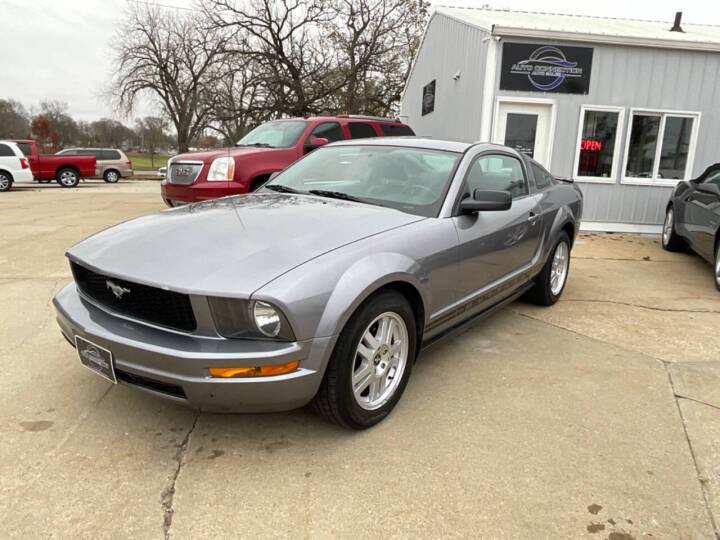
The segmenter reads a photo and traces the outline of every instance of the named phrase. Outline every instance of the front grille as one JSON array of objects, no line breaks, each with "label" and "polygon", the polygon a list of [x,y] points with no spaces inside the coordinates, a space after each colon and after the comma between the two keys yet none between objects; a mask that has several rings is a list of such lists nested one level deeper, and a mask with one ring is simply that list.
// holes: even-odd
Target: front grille
[{"label": "front grille", "polygon": [[157,392],[180,398],[186,399],[186,395],[182,387],[180,386],[163,382],[153,379],[116,369],[115,372],[117,379],[126,383],[148,389]]},{"label": "front grille", "polygon": [[195,330],[197,325],[190,300],[188,295],[123,280],[97,273],[71,261],[71,267],[77,284],[82,292],[100,304],[118,313],[159,325],[182,331],[190,332]]},{"label": "front grille", "polygon": [[203,167],[202,163],[188,163],[179,162],[170,164],[167,173],[168,182],[172,184],[181,185],[190,185],[194,183]]}]

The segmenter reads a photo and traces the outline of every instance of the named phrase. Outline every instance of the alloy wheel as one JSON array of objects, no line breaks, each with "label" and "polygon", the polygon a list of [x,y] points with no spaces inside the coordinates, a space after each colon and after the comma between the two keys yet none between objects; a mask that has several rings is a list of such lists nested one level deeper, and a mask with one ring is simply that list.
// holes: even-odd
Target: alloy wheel
[{"label": "alloy wheel", "polygon": [[60,181],[63,186],[69,187],[73,187],[77,182],[77,178],[75,174],[71,171],[63,171],[60,176]]},{"label": "alloy wheel", "polygon": [[362,409],[373,410],[380,408],[392,398],[402,379],[408,359],[409,342],[407,326],[401,316],[393,312],[385,312],[376,317],[365,330],[356,349],[351,374],[351,385],[356,402]]},{"label": "alloy wheel", "polygon": [[715,278],[718,288],[720,288],[720,244],[716,250],[715,272]]},{"label": "alloy wheel", "polygon": [[673,227],[674,216],[674,212],[672,208],[668,209],[663,227],[662,239],[665,246],[669,244],[672,235]]},{"label": "alloy wheel", "polygon": [[118,181],[118,173],[113,171],[111,171],[106,174],[106,180],[110,183],[114,183]]},{"label": "alloy wheel", "polygon": [[557,245],[553,258],[550,276],[550,287],[551,293],[555,296],[559,295],[563,288],[567,277],[569,261],[569,249],[567,243],[563,241]]},{"label": "alloy wheel", "polygon": [[0,191],[5,190],[9,187],[10,183],[10,180],[8,176],[4,174],[0,174]]}]

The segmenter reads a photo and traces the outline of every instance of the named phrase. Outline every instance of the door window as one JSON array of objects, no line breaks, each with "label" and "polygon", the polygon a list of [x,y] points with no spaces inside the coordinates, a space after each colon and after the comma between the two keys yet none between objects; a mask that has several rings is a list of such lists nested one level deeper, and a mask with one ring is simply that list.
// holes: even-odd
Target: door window
[{"label": "door window", "polygon": [[325,122],[327,123],[322,123],[315,127],[308,138],[308,142],[314,138],[325,138],[330,142],[344,140],[344,136],[340,124],[336,122]]},{"label": "door window", "polygon": [[502,155],[484,155],[477,159],[471,167],[466,177],[465,182],[467,193],[472,194],[475,189],[499,191],[509,191],[514,199],[528,194],[528,185],[520,161],[514,157]]},{"label": "door window", "polygon": [[366,123],[354,122],[349,123],[349,128],[350,134],[352,139],[377,137],[377,134],[371,125]]},{"label": "door window", "polygon": [[504,144],[531,157],[534,157],[535,142],[538,118],[537,114],[530,114],[508,113],[506,123],[505,139]]},{"label": "door window", "polygon": [[0,157],[14,157],[15,155],[11,147],[5,144],[0,144]]}]

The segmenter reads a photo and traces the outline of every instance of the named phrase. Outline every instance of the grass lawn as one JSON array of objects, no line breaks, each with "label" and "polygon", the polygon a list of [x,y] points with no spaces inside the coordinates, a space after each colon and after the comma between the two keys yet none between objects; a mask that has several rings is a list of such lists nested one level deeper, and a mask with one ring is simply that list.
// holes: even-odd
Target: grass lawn
[{"label": "grass lawn", "polygon": [[153,162],[151,162],[151,155],[147,153],[128,152],[126,154],[131,161],[134,170],[141,171],[157,171],[158,168],[166,165],[167,161],[170,156],[165,154],[155,154],[153,157]]}]

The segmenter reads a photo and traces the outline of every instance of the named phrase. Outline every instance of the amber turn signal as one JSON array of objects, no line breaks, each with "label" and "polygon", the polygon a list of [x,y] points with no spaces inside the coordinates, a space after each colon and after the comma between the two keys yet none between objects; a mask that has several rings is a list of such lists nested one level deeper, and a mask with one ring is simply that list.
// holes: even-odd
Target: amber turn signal
[{"label": "amber turn signal", "polygon": [[300,361],[292,361],[284,364],[265,366],[231,367],[217,367],[209,368],[210,373],[213,377],[226,378],[235,378],[256,377],[271,376],[289,373],[296,370],[299,366]]}]

